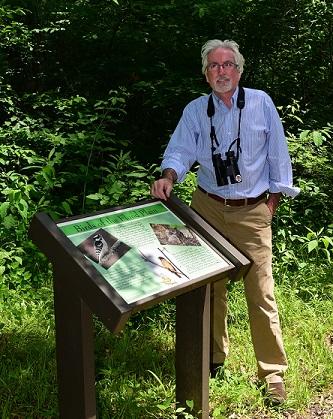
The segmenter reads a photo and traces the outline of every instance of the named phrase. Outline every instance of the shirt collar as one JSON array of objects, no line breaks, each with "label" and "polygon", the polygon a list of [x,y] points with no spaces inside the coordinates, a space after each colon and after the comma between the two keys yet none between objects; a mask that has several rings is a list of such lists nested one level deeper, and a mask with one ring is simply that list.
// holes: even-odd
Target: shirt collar
[{"label": "shirt collar", "polygon": [[[220,107],[228,109],[222,100],[216,95],[214,91],[212,91],[212,94],[215,104]],[[238,107],[237,106],[237,98],[239,89],[238,85],[237,87],[231,98],[232,104],[232,108]]]}]

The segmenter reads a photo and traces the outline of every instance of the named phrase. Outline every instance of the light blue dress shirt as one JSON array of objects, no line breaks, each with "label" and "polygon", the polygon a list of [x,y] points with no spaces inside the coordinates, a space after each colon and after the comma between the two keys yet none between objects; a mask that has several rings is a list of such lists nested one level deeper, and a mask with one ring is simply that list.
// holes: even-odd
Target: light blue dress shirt
[{"label": "light blue dress shirt", "polygon": [[[207,191],[225,198],[236,199],[248,197],[256,197],[267,191],[274,193],[280,192],[294,198],[300,190],[292,185],[292,167],[283,128],[277,111],[270,97],[263,91],[245,88],[245,106],[242,111],[241,117],[240,138],[241,151],[238,162],[238,166],[242,177],[242,182],[223,186],[217,185],[212,159],[210,132],[210,119],[207,115],[207,107],[209,95],[202,96],[194,100],[187,105],[165,151],[161,167],[162,169],[171,168],[176,171],[179,182],[183,181],[187,173],[195,162],[199,162],[198,177],[198,184]],[[231,110],[213,93],[215,112],[212,120],[219,145],[214,153],[221,153],[221,157],[225,160],[225,154],[232,142],[237,138],[238,130],[239,110],[236,103],[238,91],[238,87],[232,98],[232,105]],[[236,143],[232,149],[236,152]]]}]

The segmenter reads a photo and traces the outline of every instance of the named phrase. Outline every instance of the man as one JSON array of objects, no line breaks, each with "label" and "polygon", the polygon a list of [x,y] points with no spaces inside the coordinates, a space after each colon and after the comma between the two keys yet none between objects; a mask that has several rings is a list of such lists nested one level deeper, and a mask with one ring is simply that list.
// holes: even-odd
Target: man
[{"label": "man", "polygon": [[[153,196],[164,200],[168,198],[175,182],[184,180],[187,172],[195,162],[199,163],[198,175],[198,187],[193,194],[192,207],[205,219],[254,262],[243,280],[249,315],[252,340],[257,361],[259,379],[265,382],[268,396],[273,403],[282,403],[286,397],[283,379],[287,364],[274,294],[274,283],[272,275],[272,251],[271,222],[282,193],[295,198],[300,190],[292,186],[292,168],[282,125],[276,109],[270,97],[262,91],[240,87],[239,83],[243,69],[244,59],[234,41],[209,40],[202,48],[202,71],[212,90],[212,95],[199,97],[187,105],[165,151],[162,166],[162,177],[153,183],[151,191]],[[227,279],[214,283],[211,373],[213,377],[222,365],[228,353],[227,310]]]}]

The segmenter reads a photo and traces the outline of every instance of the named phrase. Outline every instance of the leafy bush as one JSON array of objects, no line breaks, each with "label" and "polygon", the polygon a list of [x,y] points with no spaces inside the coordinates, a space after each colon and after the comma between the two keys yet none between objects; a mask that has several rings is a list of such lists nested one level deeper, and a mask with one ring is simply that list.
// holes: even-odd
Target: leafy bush
[{"label": "leafy bush", "polygon": [[[32,217],[37,212],[46,211],[56,218],[123,204],[129,204],[150,196],[150,186],[156,171],[156,164],[145,167],[133,158],[130,151],[125,151],[129,143],[116,137],[114,133],[116,125],[121,121],[125,114],[124,108],[127,95],[125,89],[118,92],[110,92],[108,98],[90,103],[82,97],[61,98],[53,92],[45,93],[41,95],[26,95],[17,102],[18,107],[11,109],[7,119],[0,129],[0,246],[1,274],[5,282],[11,287],[37,282],[32,272],[36,267],[36,258],[31,258],[31,253],[37,251],[27,239],[27,230]],[[45,265],[37,269],[48,270],[41,255],[39,262]]]}]

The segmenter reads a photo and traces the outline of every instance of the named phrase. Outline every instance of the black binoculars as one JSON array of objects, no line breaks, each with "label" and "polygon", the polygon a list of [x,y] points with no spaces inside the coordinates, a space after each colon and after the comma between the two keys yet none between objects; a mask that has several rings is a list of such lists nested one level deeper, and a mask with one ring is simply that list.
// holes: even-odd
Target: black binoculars
[{"label": "black binoculars", "polygon": [[234,151],[231,150],[225,153],[227,159],[223,160],[220,153],[216,154],[212,154],[213,166],[214,166],[217,184],[219,186],[223,186],[232,183],[230,184],[241,183],[242,179],[238,166]]}]

